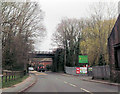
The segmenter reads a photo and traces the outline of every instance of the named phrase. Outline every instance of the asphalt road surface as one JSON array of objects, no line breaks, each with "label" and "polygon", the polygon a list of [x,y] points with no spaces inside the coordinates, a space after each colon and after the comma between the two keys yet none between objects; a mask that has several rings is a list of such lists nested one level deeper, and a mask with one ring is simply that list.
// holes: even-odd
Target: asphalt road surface
[{"label": "asphalt road surface", "polygon": [[118,87],[116,86],[104,84],[99,83],[91,82],[80,80],[80,78],[75,76],[68,75],[61,73],[43,72],[45,73],[37,72],[35,72],[35,73],[37,76],[37,83],[26,91],[27,92],[86,92],[92,94],[94,94],[94,92],[118,92]]}]

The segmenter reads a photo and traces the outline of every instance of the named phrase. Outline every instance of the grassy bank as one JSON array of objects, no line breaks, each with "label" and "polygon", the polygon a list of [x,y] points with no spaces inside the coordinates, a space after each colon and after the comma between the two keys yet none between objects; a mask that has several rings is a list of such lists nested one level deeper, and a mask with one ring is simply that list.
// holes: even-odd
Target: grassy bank
[{"label": "grassy bank", "polygon": [[12,80],[7,82],[3,81],[2,86],[2,88],[10,87],[21,82],[30,76],[28,75],[25,76],[21,78],[17,78],[16,80]]}]

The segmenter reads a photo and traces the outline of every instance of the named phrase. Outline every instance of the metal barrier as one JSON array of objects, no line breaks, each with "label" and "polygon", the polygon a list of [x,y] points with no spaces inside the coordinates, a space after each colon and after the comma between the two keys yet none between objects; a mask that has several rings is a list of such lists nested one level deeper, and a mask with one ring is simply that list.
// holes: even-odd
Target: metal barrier
[{"label": "metal barrier", "polygon": [[93,70],[92,73],[93,71],[93,76],[94,78],[103,79],[110,79],[110,69],[108,65],[104,66],[95,66],[94,65]]}]

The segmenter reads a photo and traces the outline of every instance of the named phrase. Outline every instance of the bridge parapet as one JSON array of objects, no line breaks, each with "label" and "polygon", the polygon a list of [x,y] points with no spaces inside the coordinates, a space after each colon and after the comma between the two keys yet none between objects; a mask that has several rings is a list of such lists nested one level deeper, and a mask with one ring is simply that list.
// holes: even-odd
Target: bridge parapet
[{"label": "bridge parapet", "polygon": [[54,52],[46,51],[35,51],[31,53],[35,54],[54,54]]}]

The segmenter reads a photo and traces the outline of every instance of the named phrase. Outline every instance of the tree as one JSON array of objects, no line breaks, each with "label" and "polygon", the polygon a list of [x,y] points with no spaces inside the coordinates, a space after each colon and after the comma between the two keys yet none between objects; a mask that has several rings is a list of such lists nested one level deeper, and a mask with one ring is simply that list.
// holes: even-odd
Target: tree
[{"label": "tree", "polygon": [[60,48],[58,48],[54,53],[55,55],[53,59],[53,61],[52,68],[51,68],[53,72],[65,71],[64,70],[64,49]]},{"label": "tree", "polygon": [[64,53],[65,55],[65,59],[64,57],[65,61],[64,59],[65,66],[74,66],[78,65],[78,61],[79,49],[79,45],[81,37],[81,30],[84,28],[82,19],[80,20],[74,19],[70,19],[66,18],[62,20],[60,24],[59,23],[55,33],[53,35],[54,39],[53,37],[53,40],[55,44],[56,42],[57,46],[64,48],[65,53]]},{"label": "tree", "polygon": [[[80,45],[82,50],[82,53],[87,53],[89,58],[89,61],[90,65],[102,65],[100,64],[104,65],[109,63],[108,61],[108,57],[107,42],[108,36],[109,36],[116,19],[116,11],[114,6],[113,8],[114,4],[108,3],[98,2],[100,3],[95,3],[95,5],[92,5],[91,12],[91,16],[88,20],[87,22],[86,20],[86,28],[82,31],[83,33],[84,39],[81,43]],[[112,6],[112,10],[111,8]]]},{"label": "tree", "polygon": [[[53,36],[53,42],[57,44],[58,47],[61,47],[65,49],[65,53],[64,51],[65,56],[64,60],[64,64],[68,66],[77,66],[78,64],[78,55],[81,54],[87,54],[88,56],[90,66],[91,65],[104,65],[109,64],[108,60],[108,56],[107,41],[109,35],[115,23],[116,17],[116,9],[114,4],[112,3],[108,3],[100,2],[98,3],[92,4],[92,6],[90,9],[91,13],[89,18],[79,19],[71,19],[66,18],[61,21],[62,22],[58,24],[56,31]],[[112,10],[111,8],[112,6]]]},{"label": "tree", "polygon": [[[2,15],[3,21],[2,25],[3,29],[2,34],[2,45],[3,63],[3,68],[6,69],[18,69],[18,68],[26,70],[27,65],[29,57],[29,52],[30,52],[34,49],[33,46],[34,41],[32,40],[36,37],[41,37],[44,33],[45,29],[43,25],[42,24],[43,17],[43,13],[41,9],[40,9],[38,4],[37,3],[25,2],[27,3],[11,2],[2,2]],[[8,67],[12,66],[11,67],[11,68]]]}]

